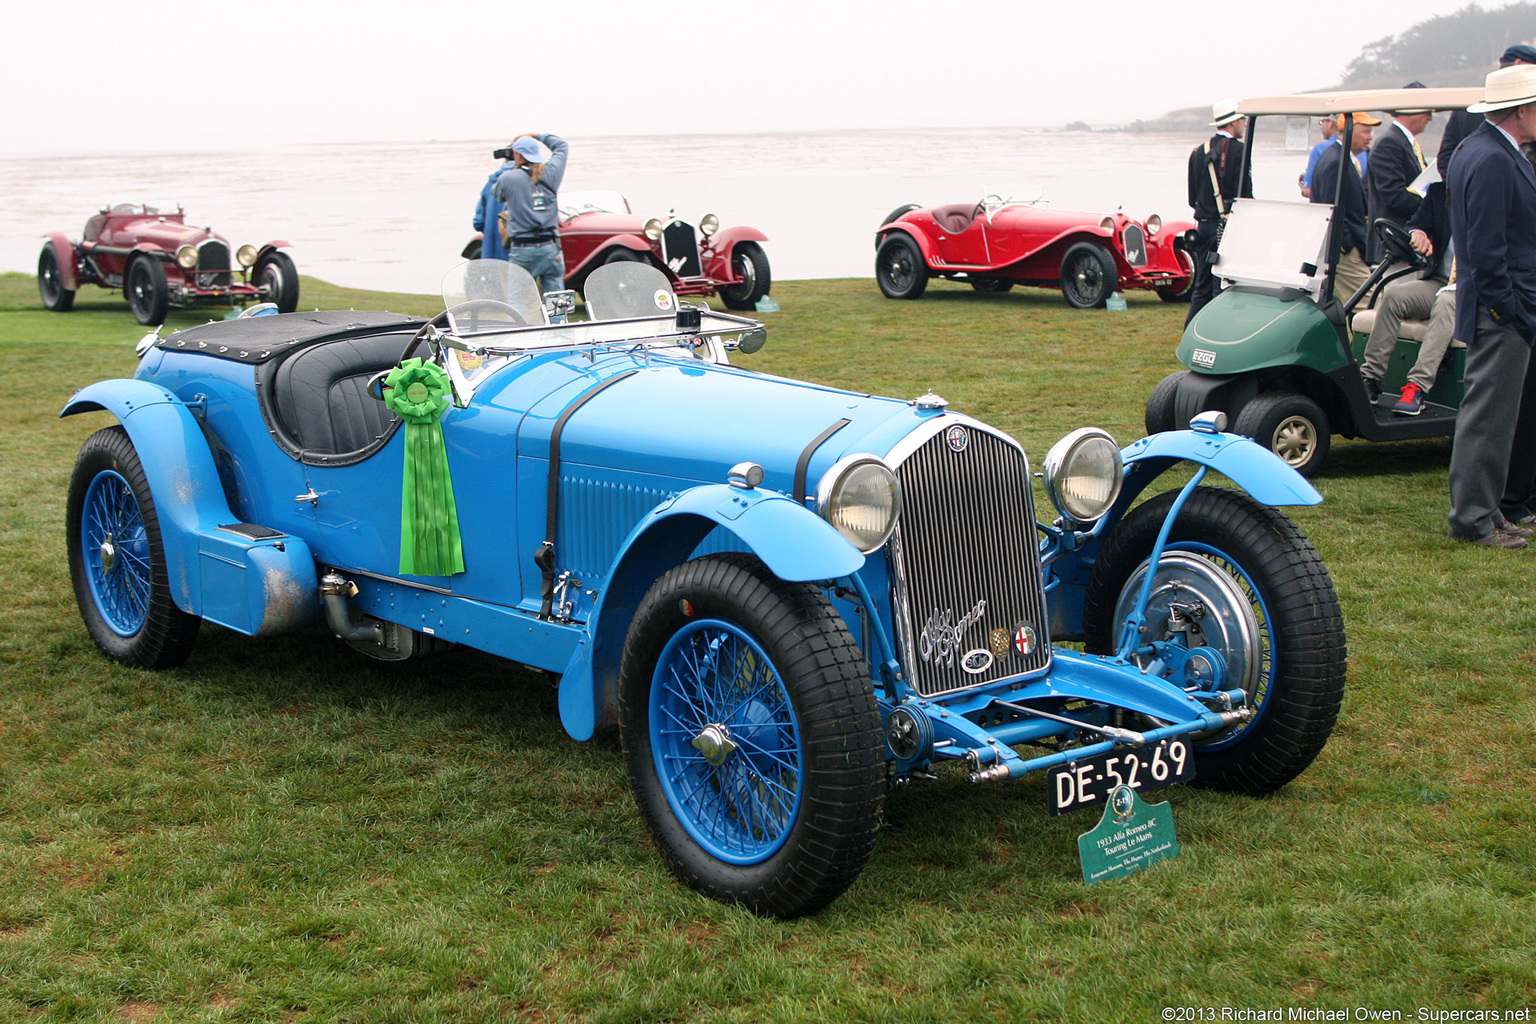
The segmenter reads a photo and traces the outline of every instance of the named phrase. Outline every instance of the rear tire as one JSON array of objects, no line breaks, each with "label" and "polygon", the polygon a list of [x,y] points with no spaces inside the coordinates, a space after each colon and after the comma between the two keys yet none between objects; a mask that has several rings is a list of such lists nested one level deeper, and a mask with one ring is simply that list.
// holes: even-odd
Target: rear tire
[{"label": "rear tire", "polygon": [[[1156,575],[1147,625],[1167,640],[1167,604],[1175,597],[1201,604],[1202,639],[1221,650],[1218,626],[1249,618],[1252,648],[1227,650],[1231,665],[1246,664],[1252,680],[1229,680],[1245,688],[1253,716],[1217,734],[1195,738],[1196,785],[1259,796],[1283,786],[1309,766],[1328,741],[1343,699],[1348,648],[1336,593],[1317,551],[1288,517],[1241,492],[1226,488],[1198,487],[1175,520]],[[1141,504],[1112,531],[1094,565],[1084,605],[1086,650],[1098,654],[1112,654],[1129,602],[1133,601],[1159,530],[1178,491],[1167,491]],[[1227,637],[1240,636],[1243,630],[1228,630]]]},{"label": "rear tire", "polygon": [[1118,284],[1118,275],[1113,257],[1102,245],[1094,242],[1080,242],[1067,249],[1061,264],[1060,280],[1065,300],[1074,308],[1102,308]]},{"label": "rear tire", "polygon": [[758,301],[768,294],[771,287],[771,271],[766,255],[760,246],[753,242],[739,242],[733,247],[731,261],[733,271],[739,279],[739,283],[722,287],[719,293],[725,305],[732,310],[745,311],[754,309]]},{"label": "rear tire", "polygon": [[257,261],[254,270],[253,278],[261,293],[262,300],[276,303],[279,313],[290,313],[296,310],[299,297],[299,278],[293,260],[287,254],[280,251],[273,251]]},{"label": "rear tire", "polygon": [[132,259],[127,269],[125,289],[126,296],[136,320],[142,325],[157,326],[164,323],[169,304],[169,290],[165,268],[158,259],[151,255],[141,255]]},{"label": "rear tire", "polygon": [[643,821],[674,875],[702,894],[782,919],[814,913],[855,882],[873,847],[886,783],[880,716],[864,659],[824,593],[813,585],[779,581],[752,555],[706,556],[674,568],[654,584],[637,609],[625,642],[620,671],[620,728],[626,766]]},{"label": "rear tire", "polygon": [[64,287],[61,260],[54,244],[50,242],[43,247],[39,260],[37,277],[40,296],[45,309],[56,312],[67,312],[71,310],[77,292]]},{"label": "rear tire", "polygon": [[1273,452],[1305,477],[1315,476],[1323,468],[1330,446],[1330,426],[1326,415],[1316,403],[1306,396],[1291,392],[1259,394],[1239,410],[1232,431],[1250,437]]},{"label": "rear tire", "polygon": [[1175,420],[1175,401],[1178,390],[1182,382],[1192,371],[1182,370],[1169,375],[1157,384],[1147,400],[1144,423],[1148,435],[1184,428],[1188,424],[1178,425]]},{"label": "rear tire", "polygon": [[889,299],[918,299],[923,294],[930,275],[921,252],[915,242],[905,233],[897,232],[889,235],[877,250],[876,267],[877,282],[883,294]]},{"label": "rear tire", "polygon": [[164,547],[155,506],[139,457],[124,428],[112,425],[91,435],[83,445],[70,481],[66,512],[66,539],[72,583],[82,618],[94,643],[107,657],[129,666],[153,669],[171,668],[184,662],[194,646],[201,620],[178,609],[171,595]]}]

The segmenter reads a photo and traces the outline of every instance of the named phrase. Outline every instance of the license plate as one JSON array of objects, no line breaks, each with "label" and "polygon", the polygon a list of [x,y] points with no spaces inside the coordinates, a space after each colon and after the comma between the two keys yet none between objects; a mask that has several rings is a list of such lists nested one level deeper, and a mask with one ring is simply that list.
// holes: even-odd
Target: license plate
[{"label": "license plate", "polygon": [[1121,783],[1141,793],[1188,781],[1194,777],[1194,760],[1188,742],[1181,738],[1171,738],[1143,747],[1097,755],[1051,768],[1047,770],[1048,808],[1050,814],[1057,815],[1082,808],[1103,806],[1112,790]]}]

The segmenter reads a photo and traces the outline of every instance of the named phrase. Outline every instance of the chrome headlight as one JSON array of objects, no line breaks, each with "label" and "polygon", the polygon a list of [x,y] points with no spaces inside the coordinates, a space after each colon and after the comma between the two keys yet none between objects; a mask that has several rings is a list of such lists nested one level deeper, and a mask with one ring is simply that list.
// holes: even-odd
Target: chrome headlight
[{"label": "chrome headlight", "polygon": [[240,265],[247,268],[253,265],[256,261],[258,255],[258,251],[255,246],[248,244],[244,244],[239,247],[236,252],[236,258]]},{"label": "chrome headlight", "polygon": [[699,223],[699,230],[705,237],[709,237],[713,235],[718,231],[720,222],[718,217],[711,213],[703,216]]},{"label": "chrome headlight", "polygon": [[879,549],[890,537],[901,511],[900,485],[891,469],[879,457],[869,454],[856,454],[843,457],[829,469],[818,484],[816,498],[817,512],[862,553],[868,554]]},{"label": "chrome headlight", "polygon": [[191,270],[195,268],[198,262],[199,254],[197,248],[191,245],[183,245],[176,252],[175,261],[183,270]]},{"label": "chrome headlight", "polygon": [[1154,236],[1160,231],[1162,224],[1160,216],[1156,214],[1152,214],[1145,220],[1145,231],[1148,236]]},{"label": "chrome headlight", "polygon": [[659,218],[652,218],[646,221],[643,229],[646,237],[652,241],[660,240],[663,232],[664,224]]},{"label": "chrome headlight", "polygon": [[1046,455],[1043,464],[1046,488],[1051,501],[1066,518],[1078,523],[1092,523],[1105,514],[1117,499],[1121,487],[1123,465],[1120,450],[1112,437],[1102,429],[1085,427],[1071,432],[1055,444]]},{"label": "chrome headlight", "polygon": [[1106,231],[1113,232],[1115,228],[1115,219],[1111,216],[1106,216],[1102,218],[1099,226]]}]

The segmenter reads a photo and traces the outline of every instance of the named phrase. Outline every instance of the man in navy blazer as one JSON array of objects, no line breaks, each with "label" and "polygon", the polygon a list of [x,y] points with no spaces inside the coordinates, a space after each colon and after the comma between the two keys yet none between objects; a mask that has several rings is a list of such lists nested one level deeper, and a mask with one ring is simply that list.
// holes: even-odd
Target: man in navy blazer
[{"label": "man in navy blazer", "polygon": [[1450,163],[1448,183],[1453,244],[1457,260],[1456,337],[1468,342],[1464,398],[1460,408],[1449,473],[1450,499],[1449,537],[1489,547],[1524,548],[1531,530],[1508,523],[1499,509],[1521,398],[1521,388],[1536,340],[1536,174],[1519,146],[1536,140],[1536,66],[1520,64],[1488,74],[1484,101],[1467,109],[1488,114],[1488,119],[1462,142]]},{"label": "man in navy blazer", "polygon": [[[1370,222],[1382,217],[1404,228],[1417,211],[1422,195],[1409,189],[1427,165],[1416,138],[1433,118],[1431,110],[1392,110],[1393,125],[1377,134],[1371,147],[1365,189]],[[1379,262],[1384,254],[1383,246],[1375,231],[1371,230],[1367,237],[1366,262],[1371,265]],[[1404,88],[1424,88],[1423,84],[1415,81]]]}]

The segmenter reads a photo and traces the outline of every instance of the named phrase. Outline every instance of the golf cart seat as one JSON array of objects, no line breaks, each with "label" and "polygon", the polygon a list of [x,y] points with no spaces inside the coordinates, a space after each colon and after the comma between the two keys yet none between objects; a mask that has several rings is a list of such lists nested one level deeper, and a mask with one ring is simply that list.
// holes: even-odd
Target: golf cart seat
[{"label": "golf cart seat", "polygon": [[[1400,324],[1398,334],[1400,338],[1416,342],[1423,342],[1428,328],[1428,320],[1413,320],[1403,319]],[[1368,335],[1373,331],[1378,311],[1374,308],[1357,311],[1351,319],[1351,328],[1353,332]],[[1465,343],[1458,339],[1453,339],[1450,348],[1466,348]]]}]

